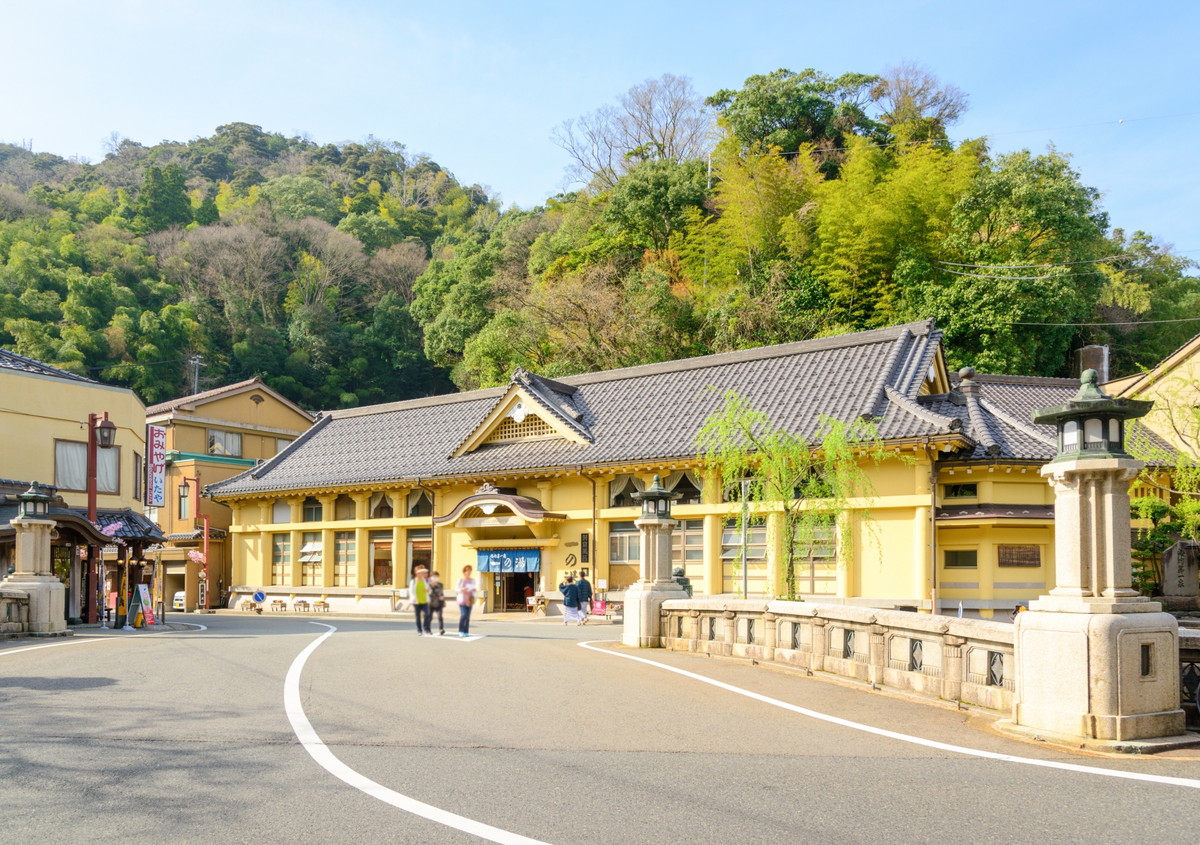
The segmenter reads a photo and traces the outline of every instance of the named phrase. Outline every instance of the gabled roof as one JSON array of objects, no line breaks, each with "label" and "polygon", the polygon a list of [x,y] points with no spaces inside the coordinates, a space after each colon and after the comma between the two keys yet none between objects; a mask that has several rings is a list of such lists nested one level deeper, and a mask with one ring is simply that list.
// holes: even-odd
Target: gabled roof
[{"label": "gabled roof", "polygon": [[[733,390],[785,431],[816,439],[822,415],[849,422],[867,414],[875,419],[882,439],[941,437],[961,439],[958,416],[931,412],[916,401],[940,357],[941,334],[930,320],[852,334],[562,378],[555,382],[518,370],[509,386],[329,413],[273,459],[241,475],[206,487],[210,495],[220,497],[288,490],[318,490],[365,483],[478,477],[530,470],[613,466],[695,459],[695,437],[707,418],[722,406],[725,391]],[[550,419],[579,433],[581,439],[551,438],[480,443],[470,451],[459,450],[517,387]]]},{"label": "gabled roof", "polygon": [[304,410],[271,388],[259,377],[250,379],[151,406],[146,409],[147,418],[164,415],[172,411],[183,410],[191,411],[206,403],[252,391],[259,391],[267,394],[309,420],[314,418],[313,414]]},{"label": "gabled roof", "polygon": [[1197,334],[1168,355],[1152,369],[1144,373],[1112,380],[1106,385],[1112,385],[1112,389],[1105,390],[1117,397],[1132,397],[1144,391],[1155,383],[1161,380],[1181,364],[1200,351],[1200,334]]},{"label": "gabled roof", "polygon": [[100,382],[54,367],[5,349],[0,349],[0,368],[38,375],[93,384],[100,384]]},{"label": "gabled roof", "polygon": [[922,406],[932,412],[959,420],[963,432],[974,444],[973,451],[961,457],[968,459],[997,459],[1047,461],[1055,455],[1057,448],[1056,433],[1053,426],[1035,424],[1031,421],[1034,410],[1062,403],[1078,393],[1079,380],[1022,376],[976,374],[969,368],[963,368],[954,378],[952,390],[948,393],[923,396],[918,400]]},{"label": "gabled roof", "polygon": [[[531,417],[540,423],[537,433],[533,437],[558,437],[582,444],[593,443],[593,438],[586,425],[582,423],[582,411],[573,404],[578,389],[564,383],[543,378],[519,367],[514,373],[508,389],[464,440],[452,452],[453,458],[474,451],[501,432],[506,421],[512,419],[519,426]],[[522,439],[518,437],[498,437],[497,439]]]}]

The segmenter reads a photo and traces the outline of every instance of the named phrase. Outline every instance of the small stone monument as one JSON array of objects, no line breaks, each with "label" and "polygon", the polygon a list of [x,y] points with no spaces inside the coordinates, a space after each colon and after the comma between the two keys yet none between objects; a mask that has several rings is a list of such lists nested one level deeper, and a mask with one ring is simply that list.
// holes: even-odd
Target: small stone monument
[{"label": "small stone monument", "polygon": [[687,598],[684,588],[672,577],[672,532],[677,523],[671,516],[671,502],[681,496],[663,487],[659,476],[655,475],[651,486],[644,491],[632,495],[642,503],[642,514],[635,522],[641,533],[641,556],[640,579],[625,592],[622,642],[626,645],[653,648],[662,647],[661,605],[666,600]]},{"label": "small stone monument", "polygon": [[1126,741],[1183,736],[1186,720],[1180,705],[1178,630],[1175,618],[1132,588],[1129,485],[1144,464],[1124,452],[1125,421],[1146,415],[1152,403],[1109,397],[1098,388],[1095,370],[1083,372],[1079,393],[1067,403],[1034,411],[1033,422],[1058,426],[1058,455],[1040,471],[1055,490],[1055,587],[1016,617],[1015,652],[1017,666],[1014,725],[1040,733],[1119,744]]}]

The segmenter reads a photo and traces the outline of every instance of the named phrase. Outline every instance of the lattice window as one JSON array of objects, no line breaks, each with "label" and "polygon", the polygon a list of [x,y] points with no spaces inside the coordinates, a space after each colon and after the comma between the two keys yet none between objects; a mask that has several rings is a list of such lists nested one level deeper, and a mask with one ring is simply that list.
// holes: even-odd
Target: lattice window
[{"label": "lattice window", "polygon": [[1002,567],[1039,567],[1041,563],[1041,550],[1039,545],[999,545],[997,549],[998,555],[998,565]]},{"label": "lattice window", "polygon": [[549,438],[558,436],[557,432],[541,418],[533,415],[528,415],[520,423],[511,417],[504,418],[486,439],[488,443],[517,441],[521,440]]}]

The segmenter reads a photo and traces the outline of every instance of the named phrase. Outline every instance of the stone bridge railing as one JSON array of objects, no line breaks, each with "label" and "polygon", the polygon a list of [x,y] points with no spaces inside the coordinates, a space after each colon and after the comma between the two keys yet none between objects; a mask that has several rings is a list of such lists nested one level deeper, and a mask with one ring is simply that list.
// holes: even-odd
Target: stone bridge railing
[{"label": "stone bridge railing", "polygon": [[1198,697],[1200,690],[1200,628],[1181,626],[1179,631],[1181,705],[1186,714],[1188,729],[1200,729],[1200,713]]},{"label": "stone bridge railing", "polygon": [[0,590],[0,637],[7,636],[12,636],[28,632],[29,604],[29,598],[27,592],[15,590]]},{"label": "stone bridge railing", "polygon": [[667,649],[755,659],[849,678],[883,687],[1011,713],[1014,693],[1015,663],[1013,653],[1014,627],[1009,623],[848,606],[782,601],[713,599],[667,600],[662,606],[663,646]]}]

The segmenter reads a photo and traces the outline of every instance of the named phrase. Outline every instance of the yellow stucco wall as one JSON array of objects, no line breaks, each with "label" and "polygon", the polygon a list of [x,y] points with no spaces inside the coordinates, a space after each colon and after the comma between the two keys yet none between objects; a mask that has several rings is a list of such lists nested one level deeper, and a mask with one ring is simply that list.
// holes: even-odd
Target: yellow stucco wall
[{"label": "yellow stucco wall", "polygon": [[[86,421],[89,413],[107,413],[117,428],[116,447],[119,451],[119,490],[116,494],[98,493],[98,508],[140,508],[140,503],[135,497],[134,454],[145,457],[145,407],[130,390],[0,369],[0,438],[4,444],[3,475],[9,479],[55,484],[55,440],[87,443]],[[87,504],[86,490],[59,489],[67,505],[83,507]]]}]

